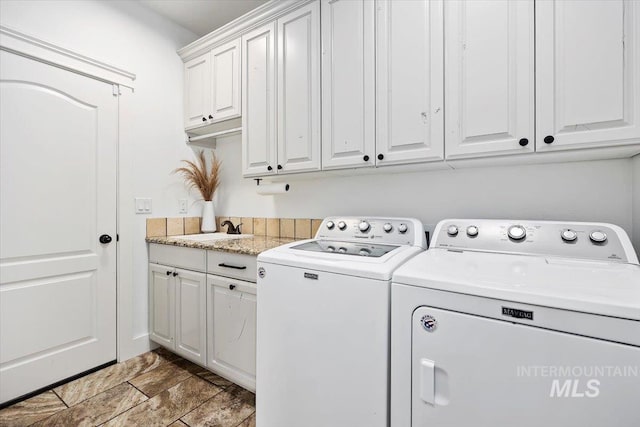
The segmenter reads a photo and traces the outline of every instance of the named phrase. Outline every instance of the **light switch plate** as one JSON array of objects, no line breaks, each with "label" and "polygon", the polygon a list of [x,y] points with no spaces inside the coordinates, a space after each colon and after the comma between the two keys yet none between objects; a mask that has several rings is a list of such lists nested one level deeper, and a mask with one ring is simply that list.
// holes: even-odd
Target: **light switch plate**
[{"label": "light switch plate", "polygon": [[150,198],[135,198],[135,213],[138,214],[151,214],[152,212],[152,199]]},{"label": "light switch plate", "polygon": [[179,199],[179,213],[184,214],[188,213],[188,203],[187,199]]}]

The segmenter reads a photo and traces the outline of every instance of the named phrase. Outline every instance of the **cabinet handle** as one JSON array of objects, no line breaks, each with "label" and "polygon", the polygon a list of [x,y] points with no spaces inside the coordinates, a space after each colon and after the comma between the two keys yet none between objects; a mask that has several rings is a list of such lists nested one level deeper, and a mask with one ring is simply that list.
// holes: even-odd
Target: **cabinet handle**
[{"label": "cabinet handle", "polygon": [[272,171],[273,170],[272,166],[268,166],[267,169],[268,171]]},{"label": "cabinet handle", "polygon": [[202,117],[202,121],[205,122],[208,120],[204,117]]},{"label": "cabinet handle", "polygon": [[211,114],[207,117],[210,119],[213,119],[213,116]]},{"label": "cabinet handle", "polygon": [[554,137],[550,135],[549,135],[544,138],[544,142],[547,144],[550,144],[554,142]]},{"label": "cabinet handle", "polygon": [[519,140],[519,145],[523,147],[527,146],[529,141],[528,140],[527,138],[523,138]]},{"label": "cabinet handle", "polygon": [[378,154],[377,158],[379,159],[377,160],[382,160],[384,159],[384,155],[381,153],[382,154]]},{"label": "cabinet handle", "polygon": [[219,267],[231,268],[233,269],[244,270],[248,267],[244,266],[236,266],[223,263],[218,264]]},{"label": "cabinet handle", "polygon": [[278,163],[277,168],[279,170],[283,169],[282,165],[279,165]]},{"label": "cabinet handle", "polygon": [[369,157],[368,155],[364,155],[363,158],[363,159],[365,162],[369,161]]},{"label": "cabinet handle", "polygon": [[236,288],[236,285],[232,284],[229,284],[229,289],[232,290]]}]

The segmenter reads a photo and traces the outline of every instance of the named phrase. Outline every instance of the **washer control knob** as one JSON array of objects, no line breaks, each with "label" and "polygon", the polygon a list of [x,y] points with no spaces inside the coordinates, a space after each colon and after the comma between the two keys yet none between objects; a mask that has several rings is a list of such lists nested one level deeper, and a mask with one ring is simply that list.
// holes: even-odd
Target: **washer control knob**
[{"label": "washer control knob", "polygon": [[347,249],[344,247],[340,247],[338,250],[338,252],[343,254],[347,252]]},{"label": "washer control knob", "polygon": [[335,252],[335,247],[331,246],[328,246],[327,249],[328,252]]},{"label": "washer control knob", "polygon": [[458,233],[458,227],[455,225],[450,225],[447,229],[447,234],[452,237],[457,235]]},{"label": "washer control knob", "polygon": [[369,256],[371,252],[369,249],[363,248],[359,250],[359,255],[364,256]]},{"label": "washer control knob", "polygon": [[406,224],[402,223],[398,225],[398,229],[399,233],[403,234],[407,232],[408,228]]},{"label": "washer control knob", "polygon": [[577,234],[574,230],[568,229],[564,229],[566,230],[562,230],[561,235],[562,240],[567,242],[571,242],[576,240],[577,238]]},{"label": "washer control knob", "polygon": [[391,232],[393,228],[392,224],[388,223],[385,223],[383,226],[383,230],[387,233]]},{"label": "washer control knob", "polygon": [[526,230],[523,226],[519,225],[514,225],[508,228],[508,235],[511,239],[516,240],[521,240],[525,238],[526,236]]},{"label": "washer control knob", "polygon": [[590,239],[595,243],[602,243],[606,241],[607,239],[607,235],[603,232],[599,230],[595,230],[597,231],[592,231],[590,234]]},{"label": "washer control knob", "polygon": [[326,224],[327,229],[331,230],[332,229],[333,229],[335,225],[333,221],[328,221]]},{"label": "washer control knob", "polygon": [[359,223],[359,230],[364,233],[370,229],[370,225],[367,221],[363,220]]},{"label": "washer control knob", "polygon": [[339,221],[337,225],[340,230],[345,230],[347,226],[345,222],[343,221]]},{"label": "washer control knob", "polygon": [[477,236],[479,231],[477,226],[472,225],[467,227],[466,232],[469,237],[475,237]]}]

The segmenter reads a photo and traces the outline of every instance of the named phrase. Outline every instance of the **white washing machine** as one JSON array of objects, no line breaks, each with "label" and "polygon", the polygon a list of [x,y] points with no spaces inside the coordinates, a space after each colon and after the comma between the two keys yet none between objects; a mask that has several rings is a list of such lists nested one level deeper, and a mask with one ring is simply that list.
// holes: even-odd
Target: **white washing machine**
[{"label": "white washing machine", "polygon": [[610,426],[628,427],[640,425],[640,267],[628,236],[621,228],[610,224],[493,220],[446,220],[438,224],[430,250],[413,258],[394,273],[392,289],[391,386],[391,427],[447,427],[516,425],[533,427]]},{"label": "white washing machine", "polygon": [[323,221],[314,239],[292,243],[261,253],[258,258],[257,307],[257,360],[256,390],[257,427],[388,427],[390,288],[391,273],[399,266],[427,248],[422,224],[415,219],[395,218],[330,217]]}]

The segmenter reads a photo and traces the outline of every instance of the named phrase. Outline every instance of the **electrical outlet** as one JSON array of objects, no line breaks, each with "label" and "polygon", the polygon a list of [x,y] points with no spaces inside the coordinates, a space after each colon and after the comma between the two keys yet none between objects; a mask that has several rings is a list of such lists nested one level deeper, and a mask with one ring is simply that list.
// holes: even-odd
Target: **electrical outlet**
[{"label": "electrical outlet", "polygon": [[187,199],[179,199],[179,213],[184,214],[188,213],[188,203]]},{"label": "electrical outlet", "polygon": [[150,198],[135,198],[135,213],[138,214],[151,214],[152,212],[152,199]]}]

